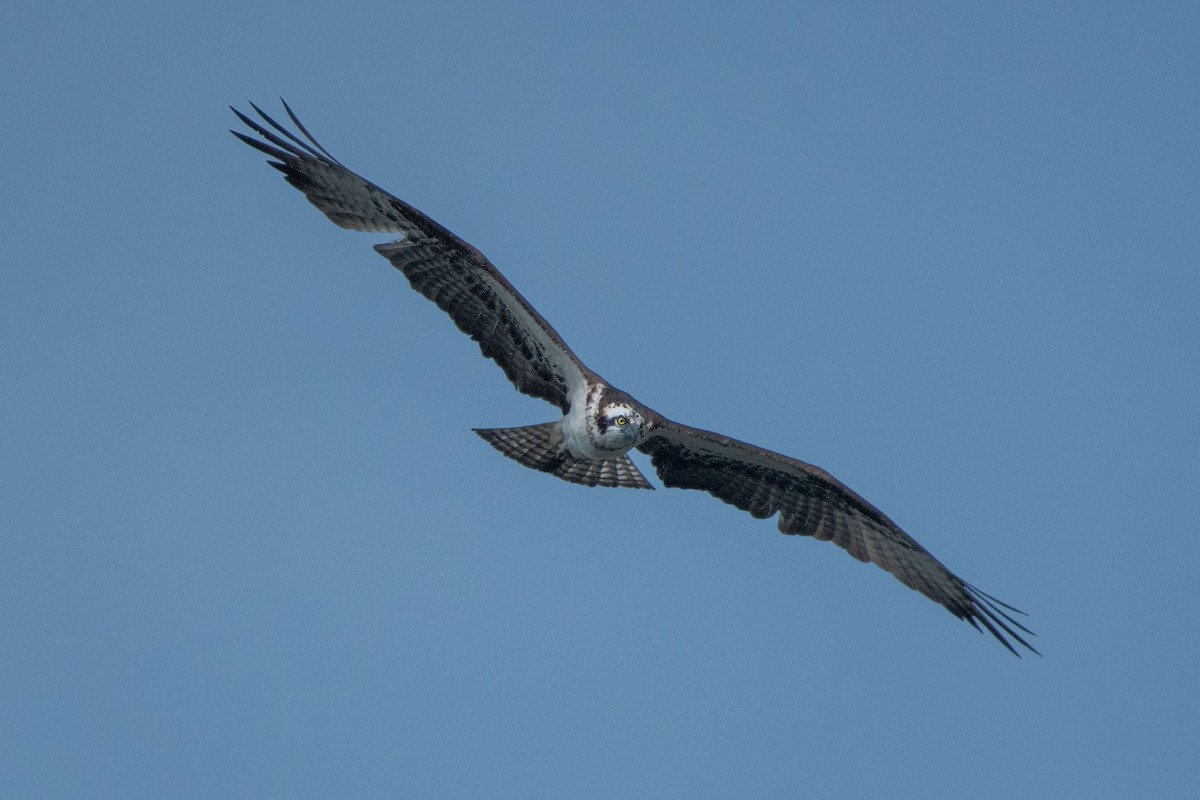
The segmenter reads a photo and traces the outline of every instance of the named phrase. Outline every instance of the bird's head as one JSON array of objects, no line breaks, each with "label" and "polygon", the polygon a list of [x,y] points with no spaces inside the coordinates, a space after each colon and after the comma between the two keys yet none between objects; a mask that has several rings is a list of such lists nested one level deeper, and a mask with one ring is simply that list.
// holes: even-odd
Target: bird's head
[{"label": "bird's head", "polygon": [[641,413],[631,405],[623,402],[615,402],[601,407],[598,419],[598,445],[606,449],[625,450],[634,445],[643,431],[645,420]]}]

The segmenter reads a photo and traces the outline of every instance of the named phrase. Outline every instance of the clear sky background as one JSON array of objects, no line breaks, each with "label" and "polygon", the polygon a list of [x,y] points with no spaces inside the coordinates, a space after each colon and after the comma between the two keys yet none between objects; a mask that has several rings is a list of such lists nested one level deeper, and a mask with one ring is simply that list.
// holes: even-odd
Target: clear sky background
[{"label": "clear sky background", "polygon": [[[604,3],[580,12],[556,3],[215,3],[4,3],[0,16],[4,212],[0,217],[0,797],[811,797],[830,798],[1195,797],[1200,769],[1200,604],[1197,600],[1200,358],[1200,9],[1194,4]],[[281,94],[334,155],[481,247],[597,372],[667,415],[821,464],[885,511],[965,579],[1027,611],[1044,657],[1018,658],[887,575],[828,544],[789,537],[699,492],[588,490],[518,467],[469,431],[552,420],[554,408],[516,393],[470,341],[370,248],[387,237],[338,230],[227,131],[248,99],[275,111]]]}]

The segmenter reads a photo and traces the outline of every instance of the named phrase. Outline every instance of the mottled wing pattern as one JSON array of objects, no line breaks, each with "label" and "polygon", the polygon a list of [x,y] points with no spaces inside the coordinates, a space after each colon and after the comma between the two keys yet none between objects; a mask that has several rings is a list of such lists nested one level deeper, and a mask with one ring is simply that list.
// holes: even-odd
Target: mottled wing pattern
[{"label": "mottled wing pattern", "polygon": [[284,108],[304,139],[298,137],[253,105],[254,109],[273,131],[234,109],[236,116],[263,140],[231,130],[241,140],[277,160],[269,162],[335,224],[352,230],[401,233],[404,239],[376,246],[376,250],[406,275],[412,287],[448,313],[458,327],[478,343],[483,354],[496,362],[520,392],[543,399],[567,412],[572,388],[581,385],[590,373],[545,320],[479,251],[415,208],[341,165],[311,136],[285,103]]},{"label": "mottled wing pattern", "polygon": [[717,434],[661,419],[648,439],[637,448],[648,454],[665,486],[702,490],[761,519],[779,514],[778,528],[784,533],[804,535],[836,543],[857,559],[880,566],[908,586],[941,604],[956,616],[990,632],[1013,653],[1017,652],[1005,634],[1036,653],[1018,631],[1032,634],[1007,612],[1022,613],[982,592],[957,577],[879,510],[819,467]]}]

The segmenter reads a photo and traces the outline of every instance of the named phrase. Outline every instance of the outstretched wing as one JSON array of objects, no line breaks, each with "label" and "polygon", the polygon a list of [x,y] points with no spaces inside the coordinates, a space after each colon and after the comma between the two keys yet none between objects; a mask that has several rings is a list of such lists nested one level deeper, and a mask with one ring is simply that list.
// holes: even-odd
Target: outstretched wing
[{"label": "outstretched wing", "polygon": [[763,520],[779,513],[778,527],[782,533],[803,535],[834,542],[861,561],[874,563],[979,629],[981,625],[1014,653],[1019,655],[1005,634],[1033,652],[1038,652],[1018,633],[1033,634],[1006,612],[1022,613],[970,585],[957,577],[878,509],[820,468],[725,436],[685,426],[659,417],[650,437],[637,447],[650,458],[665,486],[702,490]]},{"label": "outstretched wing", "polygon": [[354,230],[401,233],[404,238],[374,248],[407,276],[411,286],[448,313],[458,327],[478,343],[483,354],[497,363],[520,392],[543,399],[567,412],[573,388],[581,387],[591,373],[563,342],[562,338],[478,250],[418,210],[344,167],[315,140],[284,102],[284,108],[304,139],[287,130],[256,106],[251,105],[271,130],[233,108],[237,117],[263,140],[231,131],[244,142],[277,160],[268,163],[282,172],[289,183],[304,193],[308,200],[337,225]]}]

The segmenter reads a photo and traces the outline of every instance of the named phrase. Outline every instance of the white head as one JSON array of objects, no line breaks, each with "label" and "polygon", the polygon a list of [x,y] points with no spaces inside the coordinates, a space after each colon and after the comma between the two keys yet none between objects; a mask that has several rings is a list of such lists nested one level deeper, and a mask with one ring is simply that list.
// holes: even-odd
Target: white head
[{"label": "white head", "polygon": [[624,451],[632,447],[641,435],[645,421],[640,412],[630,404],[623,402],[615,402],[601,407],[597,420],[596,445],[604,450]]}]

